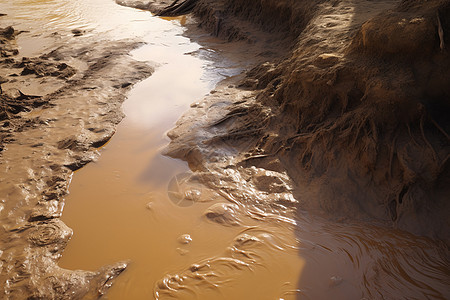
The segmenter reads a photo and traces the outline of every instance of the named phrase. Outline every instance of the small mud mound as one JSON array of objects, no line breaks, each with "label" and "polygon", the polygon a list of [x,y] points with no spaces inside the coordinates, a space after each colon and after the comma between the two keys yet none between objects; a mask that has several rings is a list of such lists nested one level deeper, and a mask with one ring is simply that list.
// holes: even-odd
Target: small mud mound
[{"label": "small mud mound", "polygon": [[14,68],[23,68],[20,74],[25,75],[33,74],[38,77],[51,76],[60,78],[65,79],[69,78],[75,74],[76,70],[72,67],[68,66],[66,63],[62,63],[47,61],[40,59],[35,59],[23,58],[21,62],[13,65]]},{"label": "small mud mound", "polygon": [[0,56],[3,58],[13,56],[18,54],[19,52],[16,44],[15,43],[15,38],[18,33],[12,26],[9,26],[5,28],[0,28]]},{"label": "small mud mound", "polygon": [[237,212],[239,208],[237,205],[223,203],[219,203],[212,206],[204,212],[204,216],[209,220],[216,223],[227,226],[236,226],[240,224],[240,221]]},{"label": "small mud mound", "polygon": [[[195,181],[191,179],[193,173],[186,172],[177,175],[173,178],[171,180],[168,185],[168,195],[170,200],[175,204],[183,207],[190,206],[197,202],[201,202],[205,201],[202,192],[203,190],[200,184],[195,184]],[[205,200],[207,201],[210,199]]]},{"label": "small mud mound", "polygon": [[[0,95],[0,121],[1,121],[13,118],[13,116],[21,112],[25,112],[44,105],[49,103],[49,101],[40,96],[26,95],[19,90],[10,90]],[[8,123],[3,127],[8,127]]]}]

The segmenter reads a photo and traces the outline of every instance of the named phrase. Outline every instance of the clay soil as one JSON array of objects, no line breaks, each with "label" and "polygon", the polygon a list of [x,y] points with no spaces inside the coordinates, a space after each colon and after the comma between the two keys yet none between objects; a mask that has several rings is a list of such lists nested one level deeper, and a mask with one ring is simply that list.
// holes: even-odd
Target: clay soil
[{"label": "clay soil", "polygon": [[[286,207],[309,211],[337,222],[360,222],[398,229],[430,238],[430,243],[437,243],[448,260],[450,201],[449,123],[450,69],[450,2],[445,0],[415,1],[324,0],[306,1],[282,0],[249,0],[147,1],[116,1],[120,4],[149,10],[162,15],[191,14],[202,29],[231,43],[262,49],[253,68],[220,84],[209,96],[194,104],[169,134],[172,141],[166,150],[167,155],[186,160],[205,186],[220,190],[219,182],[228,182],[233,169],[247,175],[247,181],[259,189],[280,196],[257,202],[261,211],[274,213]],[[114,278],[127,267],[124,261],[93,272],[64,270],[56,265],[73,232],[60,219],[71,173],[98,157],[97,149],[109,141],[122,117],[121,104],[133,84],[152,74],[152,67],[129,58],[128,53],[139,45],[138,41],[128,40],[104,44],[92,39],[77,40],[82,32],[74,32],[70,43],[64,43],[36,57],[21,57],[15,39],[21,33],[10,27],[0,29],[1,70],[0,121],[0,281],[2,297],[9,299],[61,299],[98,298],[104,294]],[[294,187],[295,201],[283,194],[285,190],[277,177],[254,175],[254,167],[287,174]],[[220,194],[232,202],[236,195],[229,191]]]}]

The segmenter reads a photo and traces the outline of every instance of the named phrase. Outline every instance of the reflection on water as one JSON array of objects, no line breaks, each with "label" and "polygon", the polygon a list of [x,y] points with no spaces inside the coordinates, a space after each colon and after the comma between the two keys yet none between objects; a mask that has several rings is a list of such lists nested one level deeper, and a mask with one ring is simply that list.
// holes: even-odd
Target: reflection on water
[{"label": "reflection on water", "polygon": [[89,29],[104,33],[113,31],[114,38],[120,38],[140,36],[149,30],[140,22],[146,22],[150,25],[150,14],[147,12],[134,10],[130,8],[122,7],[118,7],[113,0],[74,1],[68,0],[16,0],[12,1],[0,1],[0,11],[13,17],[21,27],[28,27],[34,34],[49,33],[57,32],[61,30],[67,31],[75,28],[88,30]]},{"label": "reflection on water", "polygon": [[[8,15],[8,21],[12,18],[14,22],[2,23],[4,19],[0,18],[0,26],[13,26],[16,30],[23,31],[18,37],[18,42],[21,47],[19,55],[26,56],[40,55],[44,51],[52,50],[55,41],[60,41],[72,42],[68,38],[73,36],[70,30],[77,29],[81,30],[84,36],[91,36],[95,34],[97,39],[108,40],[141,37],[152,32],[161,32],[165,26],[159,22],[154,22],[149,12],[137,10],[117,5],[113,0],[94,0],[90,1],[84,0],[77,1],[69,0],[14,0],[10,1],[0,1],[0,12]],[[38,35],[40,39],[29,39]]]}]

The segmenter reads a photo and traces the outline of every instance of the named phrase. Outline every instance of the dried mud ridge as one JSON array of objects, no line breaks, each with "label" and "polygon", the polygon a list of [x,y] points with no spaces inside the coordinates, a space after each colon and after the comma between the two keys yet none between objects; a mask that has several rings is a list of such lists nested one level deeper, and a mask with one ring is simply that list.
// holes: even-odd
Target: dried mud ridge
[{"label": "dried mud ridge", "polygon": [[[137,40],[109,41],[85,37],[79,32],[74,32],[70,42],[50,45],[52,49],[38,57],[21,57],[16,42],[16,36],[21,33],[12,27],[0,28],[0,80],[1,84],[0,97],[0,280],[1,299],[96,299],[105,293],[114,278],[126,268],[127,262],[107,266],[95,272],[65,270],[57,266],[57,262],[73,232],[59,219],[72,172],[98,157],[96,149],[106,143],[114,133],[115,127],[122,119],[121,104],[131,85],[149,76],[153,71],[149,65],[132,60],[127,53],[141,44]],[[46,91],[42,94],[27,95],[24,90]]]},{"label": "dried mud ridge", "polygon": [[[263,61],[245,74],[226,80],[207,97],[195,104],[168,135],[172,140],[166,154],[187,160],[194,171],[193,178],[232,204],[215,205],[205,212],[206,220],[230,226],[239,226],[245,218],[260,220],[274,219],[282,223],[290,223],[289,212],[315,211],[337,221],[356,220],[385,225],[444,241],[439,244],[425,239],[419,248],[437,259],[429,264],[440,268],[448,266],[449,164],[449,59],[450,1],[366,1],[362,0],[270,1],[223,0],[151,1],[116,0],[120,4],[151,10],[161,15],[193,14],[200,26],[217,36],[232,41],[243,41],[263,50],[265,42],[289,50],[289,54],[269,61]],[[13,38],[19,33],[12,28],[1,29],[0,162],[0,218],[1,223],[0,276],[3,296],[8,299],[60,299],[97,298],[105,293],[111,282],[126,267],[126,263],[107,266],[96,272],[72,271],[59,268],[56,263],[71,235],[71,230],[59,220],[71,173],[97,157],[96,147],[103,145],[113,134],[115,126],[121,119],[120,104],[132,84],[151,74],[151,68],[130,59],[125,53],[138,45],[134,40],[106,43],[85,37],[75,31],[72,46],[61,46],[36,58],[20,58]],[[263,240],[257,231],[236,238],[226,255],[194,265],[176,275],[168,275],[155,285],[155,297],[162,295],[176,296],[187,287],[178,281],[183,277],[191,289],[199,282],[211,284],[208,275],[211,267],[230,266],[236,271],[249,268],[253,262],[246,248]],[[382,261],[378,261],[363,294],[377,298],[398,293],[397,284]],[[28,94],[21,89],[30,83],[47,87],[45,95]],[[438,283],[433,296],[445,298],[450,295]],[[383,246],[390,256],[396,244]],[[406,285],[401,292],[411,291]],[[422,254],[410,253],[422,259]]]}]

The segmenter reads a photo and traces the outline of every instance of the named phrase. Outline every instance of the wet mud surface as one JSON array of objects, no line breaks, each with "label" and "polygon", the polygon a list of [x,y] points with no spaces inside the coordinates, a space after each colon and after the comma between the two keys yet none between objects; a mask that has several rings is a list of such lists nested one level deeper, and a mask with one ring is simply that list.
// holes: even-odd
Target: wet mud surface
[{"label": "wet mud surface", "polygon": [[[137,39],[100,39],[86,26],[69,27],[49,48],[39,46],[23,57],[15,39],[21,32],[2,25],[1,93],[0,214],[2,227],[0,256],[2,292],[9,299],[72,299],[101,297],[120,273],[108,295],[112,300],[126,297],[168,299],[449,299],[450,269],[448,242],[448,125],[443,114],[448,108],[448,54],[446,50],[449,6],[448,1],[430,1],[425,4],[414,1],[256,1],[250,6],[247,1],[187,1],[169,3],[162,1],[120,1],[116,3],[168,15],[191,12],[185,35],[195,36],[204,47],[192,50],[191,55],[218,50],[235,58],[235,66],[215,62],[223,79],[205,97],[196,95],[190,107],[167,134],[171,143],[162,150],[165,155],[186,161],[190,168],[159,155],[165,141],[151,142],[130,129],[127,119],[120,125],[116,140],[108,142],[98,163],[79,169],[99,156],[98,148],[106,145],[123,116],[121,104],[132,85],[156,72],[161,67],[132,59],[127,54],[143,42]],[[73,232],[60,219],[66,198],[74,211],[66,216],[80,236],[68,244]],[[127,152],[141,159],[157,158],[149,169],[137,161],[117,158]],[[76,169],[72,196],[66,197],[71,176]],[[215,37],[210,39],[201,36],[197,25]],[[97,238],[103,246],[89,247]],[[122,146],[128,143],[130,149],[122,152]],[[141,142],[131,141],[134,133]],[[67,246],[60,265],[56,264]]]},{"label": "wet mud surface", "polygon": [[[125,98],[125,92],[135,83],[150,75],[154,69],[147,64],[135,61],[128,56],[129,52],[140,45],[140,41],[131,39],[117,40],[102,39],[92,36],[81,36],[68,29],[50,33],[50,37],[35,31],[36,48],[26,50],[40,54],[26,57],[21,54],[21,47],[33,42],[33,37],[24,36],[25,44],[20,43],[20,35],[26,35],[28,31],[8,27],[2,30],[1,87],[1,150],[0,155],[1,225],[1,273],[2,299],[69,299],[85,297],[96,298],[104,294],[114,278],[126,268],[126,263],[115,263],[92,272],[65,270],[57,266],[57,262],[72,235],[72,230],[59,220],[64,206],[64,197],[73,171],[96,159],[98,153],[96,149],[106,143],[113,134],[117,123],[122,119],[121,103]],[[12,23],[18,28],[26,28],[26,20],[21,23],[15,16],[1,16],[1,23]],[[52,42],[45,44],[45,50],[40,49],[39,42],[42,38]]]}]

